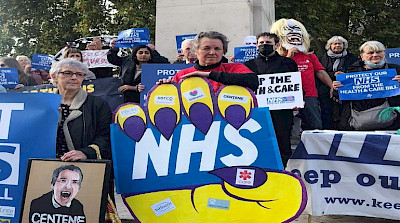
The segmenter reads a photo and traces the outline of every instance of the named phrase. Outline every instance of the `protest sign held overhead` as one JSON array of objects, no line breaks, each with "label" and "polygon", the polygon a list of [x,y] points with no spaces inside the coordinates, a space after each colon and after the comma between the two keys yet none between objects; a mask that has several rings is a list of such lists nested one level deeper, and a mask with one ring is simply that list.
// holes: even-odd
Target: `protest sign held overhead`
[{"label": "protest sign held overhead", "polygon": [[33,54],[31,64],[32,64],[32,68],[46,70],[50,70],[51,68],[52,63],[53,59],[53,56],[44,54]]},{"label": "protest sign held overhead", "polygon": [[113,65],[108,62],[107,57],[108,50],[84,50],[86,51],[82,51],[83,61],[89,68],[106,67],[118,67],[114,65]]},{"label": "protest sign held overhead", "polygon": [[258,55],[258,51],[256,47],[251,46],[248,46],[244,47],[235,47],[234,50],[234,62],[237,63],[243,63],[252,59],[256,58]]},{"label": "protest sign held overhead", "polygon": [[189,39],[194,39],[197,34],[188,34],[186,35],[177,35],[176,37],[177,49],[178,53],[181,53],[181,50],[182,46],[181,45],[184,40]]},{"label": "protest sign held overhead", "polygon": [[336,76],[336,80],[341,82],[344,85],[338,89],[339,95],[340,100],[358,100],[390,97],[400,95],[399,82],[392,79],[397,75],[396,69],[383,69],[381,70],[374,70],[361,72],[341,74]]},{"label": "protest sign held overhead", "polygon": [[[128,208],[138,222],[220,222],[246,221],[253,222],[282,222],[294,220],[301,214],[306,204],[307,196],[303,182],[293,174],[284,171],[279,152],[268,108],[250,108],[257,103],[250,99],[251,95],[245,94],[249,89],[237,86],[227,86],[225,91],[221,91],[218,98],[211,94],[212,89],[206,79],[196,77],[184,80],[178,91],[175,84],[163,84],[155,87],[150,93],[147,108],[131,103],[121,106],[114,114],[115,124],[111,124],[111,132],[113,159],[117,190],[121,194]],[[217,113],[211,113],[211,124],[206,132],[196,119],[203,119],[195,112],[214,111],[218,110],[220,105],[226,120]],[[230,106],[243,106],[244,114],[249,115],[237,116],[228,112]],[[231,95],[235,93],[242,98],[247,97],[246,103],[241,104]],[[168,120],[171,125],[158,126],[158,120]],[[140,126],[142,133],[130,134],[136,126]],[[184,116],[179,115],[183,106],[186,111]],[[236,125],[236,119],[241,120],[241,126]],[[146,120],[152,120],[156,123],[149,125]],[[229,87],[237,88],[230,91]]]},{"label": "protest sign held overhead", "polygon": [[5,88],[14,88],[19,83],[18,80],[18,72],[17,68],[0,68],[0,85],[1,85]]},{"label": "protest sign held overhead", "polygon": [[260,85],[259,86],[255,93],[257,98],[258,106],[261,107],[269,107],[270,110],[293,109],[294,107],[303,108],[303,94],[302,87],[301,76],[300,72],[289,72],[285,73],[265,74],[258,75]]},{"label": "protest sign held overhead", "polygon": [[150,37],[148,28],[133,28],[128,30],[120,31],[118,34],[116,45],[116,47],[121,48],[132,48],[138,45],[146,45],[150,43]]}]

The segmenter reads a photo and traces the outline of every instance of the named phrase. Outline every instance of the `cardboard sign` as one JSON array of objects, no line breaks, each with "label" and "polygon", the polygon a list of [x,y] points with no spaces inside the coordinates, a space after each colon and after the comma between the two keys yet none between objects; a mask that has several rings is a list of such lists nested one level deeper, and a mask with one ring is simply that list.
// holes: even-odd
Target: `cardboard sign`
[{"label": "cardboard sign", "polygon": [[147,94],[150,90],[156,83],[159,80],[164,78],[169,79],[170,79],[177,73],[181,70],[184,69],[194,66],[194,64],[143,64],[142,67],[142,71],[141,80],[143,85],[145,85],[145,88],[141,93],[140,103],[143,104],[145,103],[147,96]]},{"label": "cardboard sign", "polygon": [[362,72],[351,73],[341,74],[335,77],[339,81],[344,85],[338,89],[339,95],[340,100],[358,100],[379,98],[383,98],[395,96],[400,94],[399,82],[391,79],[398,74],[395,69],[384,69],[380,70],[374,70]]},{"label": "cardboard sign", "polygon": [[[235,222],[239,221],[258,222],[280,222],[291,221],[298,217],[304,209],[307,197],[303,183],[293,174],[282,170],[282,164],[268,108],[251,109],[255,104],[248,89],[237,86],[229,86],[216,97],[206,80],[198,77],[184,79],[180,84],[162,84],[151,90],[147,107],[132,103],[121,105],[114,115],[115,124],[111,124],[111,134],[114,168],[117,190],[123,196],[125,203],[138,222]],[[221,110],[221,116],[217,113],[213,115],[214,110]],[[181,116],[181,109],[185,110],[185,115]]]},{"label": "cardboard sign", "polygon": [[101,223],[105,221],[105,215],[110,172],[110,161],[99,160],[74,162],[64,162],[60,160],[29,160],[29,164],[27,177],[25,185],[24,200],[21,211],[22,213],[21,222],[30,222],[34,223],[39,222],[54,222],[67,222],[82,223],[97,222]]},{"label": "cardboard sign", "polygon": [[1,85],[5,88],[14,88],[19,83],[18,80],[18,69],[16,68],[0,68],[0,85]]},{"label": "cardboard sign", "polygon": [[138,45],[146,45],[150,43],[150,37],[148,28],[133,28],[131,29],[130,29],[118,32],[117,42],[116,43],[116,47],[121,48],[132,48]]},{"label": "cardboard sign", "polygon": [[303,94],[302,87],[301,76],[300,72],[289,72],[285,73],[265,74],[258,75],[260,85],[259,86],[255,93],[257,98],[259,108],[260,107],[269,107],[270,110],[293,109],[294,107],[303,108]]},{"label": "cardboard sign", "polygon": [[54,56],[43,54],[33,54],[31,63],[32,67],[33,68],[45,70],[50,70],[51,68],[53,57]]},{"label": "cardboard sign", "polygon": [[83,61],[89,68],[106,67],[118,67],[114,65],[113,65],[108,62],[107,57],[108,50],[84,50],[86,51],[82,51]]},{"label": "cardboard sign", "polygon": [[58,117],[59,113],[58,108],[61,101],[61,95],[51,94],[35,94],[8,93],[4,94],[0,94],[0,111],[1,109],[0,133],[0,221],[7,222],[24,222],[19,220],[21,204],[27,167],[29,158],[55,158],[55,151],[57,127]]},{"label": "cardboard sign", "polygon": [[178,53],[181,53],[181,50],[182,46],[181,45],[184,40],[189,39],[194,39],[197,34],[187,34],[185,35],[177,35],[176,37],[177,49]]},{"label": "cardboard sign", "polygon": [[252,46],[247,46],[249,47],[235,47],[234,50],[234,62],[237,63],[243,63],[250,60],[255,58],[258,56],[258,52],[257,48]]},{"label": "cardboard sign", "polygon": [[348,215],[365,216],[400,220],[400,203],[398,197],[400,187],[399,183],[400,161],[398,150],[400,143],[400,136],[396,134],[390,134],[374,132],[344,131],[327,131],[304,131],[300,142],[288,163],[286,170],[290,171],[301,177],[305,182],[309,196],[309,201],[305,212],[314,216],[329,215]]}]

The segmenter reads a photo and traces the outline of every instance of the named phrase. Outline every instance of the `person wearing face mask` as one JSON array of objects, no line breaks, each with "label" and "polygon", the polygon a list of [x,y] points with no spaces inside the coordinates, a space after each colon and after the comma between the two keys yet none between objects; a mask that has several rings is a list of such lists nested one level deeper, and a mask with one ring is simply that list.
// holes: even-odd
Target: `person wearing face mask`
[{"label": "person wearing face mask", "polygon": [[[257,48],[259,53],[258,57],[244,63],[252,71],[257,74],[267,74],[289,72],[294,72],[298,71],[298,67],[295,61],[291,58],[280,56],[276,51],[279,46],[279,39],[277,35],[266,32],[257,35]],[[270,111],[280,151],[282,157],[282,161],[285,166],[291,155],[290,135],[293,121],[293,109],[284,109],[282,110],[276,110]]]},{"label": "person wearing face mask", "polygon": [[[368,41],[361,45],[360,49],[360,53],[361,60],[356,62],[352,65],[351,65],[347,71],[348,73],[355,72],[359,72],[372,70],[387,69],[396,69],[397,75],[392,79],[400,81],[400,65],[386,63],[385,58],[385,46],[381,43],[377,41]],[[400,106],[400,96],[395,96],[387,98],[367,99],[363,100],[343,101],[343,108],[338,126],[339,130],[356,130],[350,123],[351,113],[352,108],[357,111],[362,111],[383,105],[387,101],[391,107],[396,106]],[[382,128],[378,128],[374,130],[382,129],[387,130],[400,129],[400,115],[397,115],[397,118],[393,122],[388,124],[389,126]],[[334,81],[333,86],[334,90],[338,90],[343,85],[338,81]]]},{"label": "person wearing face mask", "polygon": [[[358,60],[357,56],[347,51],[348,45],[348,41],[341,36],[332,36],[327,42],[325,47],[327,51],[323,56],[318,58],[321,63],[325,69],[332,81],[336,81],[336,75],[342,73],[346,73],[348,69],[352,64]],[[317,78],[316,79],[315,79],[318,92],[318,99],[320,103],[321,109],[321,117],[322,121],[323,129],[337,129],[337,123],[339,119],[339,115],[342,109],[342,104],[337,101],[339,97],[335,94],[332,99],[330,96],[330,88]]]}]

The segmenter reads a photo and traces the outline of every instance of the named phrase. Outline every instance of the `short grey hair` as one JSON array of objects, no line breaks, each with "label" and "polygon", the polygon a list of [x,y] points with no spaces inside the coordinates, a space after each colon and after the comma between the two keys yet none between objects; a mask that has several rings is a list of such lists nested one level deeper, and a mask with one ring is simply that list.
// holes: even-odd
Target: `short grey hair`
[{"label": "short grey hair", "polygon": [[360,46],[359,51],[360,49],[360,53],[375,51],[385,51],[386,49],[384,45],[381,42],[377,41],[368,41],[366,42]]},{"label": "short grey hair", "polygon": [[61,68],[66,67],[74,67],[82,69],[82,70],[85,75],[88,74],[89,70],[86,64],[83,63],[74,59],[68,58],[66,58],[53,64],[49,72],[50,74],[55,76],[56,77],[57,77],[59,72],[60,72]]},{"label": "short grey hair", "polygon": [[16,60],[18,61],[18,60],[23,58],[29,61],[30,63],[31,61],[27,56],[23,55],[18,55],[20,56],[16,56]]},{"label": "short grey hair", "polygon": [[182,40],[181,47],[182,52],[184,49],[185,48],[187,48],[183,46],[186,46],[188,44],[193,44],[193,39],[185,39],[183,42]]},{"label": "short grey hair", "polygon": [[194,47],[194,49],[197,51],[199,49],[201,41],[202,38],[206,37],[212,39],[218,39],[222,41],[223,47],[223,53],[226,54],[228,50],[228,44],[229,42],[224,34],[214,31],[209,31],[207,32],[201,32],[197,35],[196,36],[193,41]]},{"label": "short grey hair", "polygon": [[344,45],[344,50],[348,48],[348,42],[344,37],[340,36],[334,36],[332,37],[328,40],[326,45],[325,48],[327,50],[329,50],[331,46],[331,44],[337,41],[339,41],[343,43]]}]

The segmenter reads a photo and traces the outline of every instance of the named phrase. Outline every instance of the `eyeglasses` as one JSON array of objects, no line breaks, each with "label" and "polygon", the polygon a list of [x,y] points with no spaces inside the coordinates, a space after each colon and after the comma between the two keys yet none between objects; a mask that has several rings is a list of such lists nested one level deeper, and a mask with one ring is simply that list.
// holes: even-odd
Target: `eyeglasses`
[{"label": "eyeglasses", "polygon": [[76,77],[83,77],[86,75],[83,73],[78,73],[80,72],[76,73],[68,71],[64,71],[66,72],[58,72],[65,76],[70,77],[72,77],[75,73]]}]

